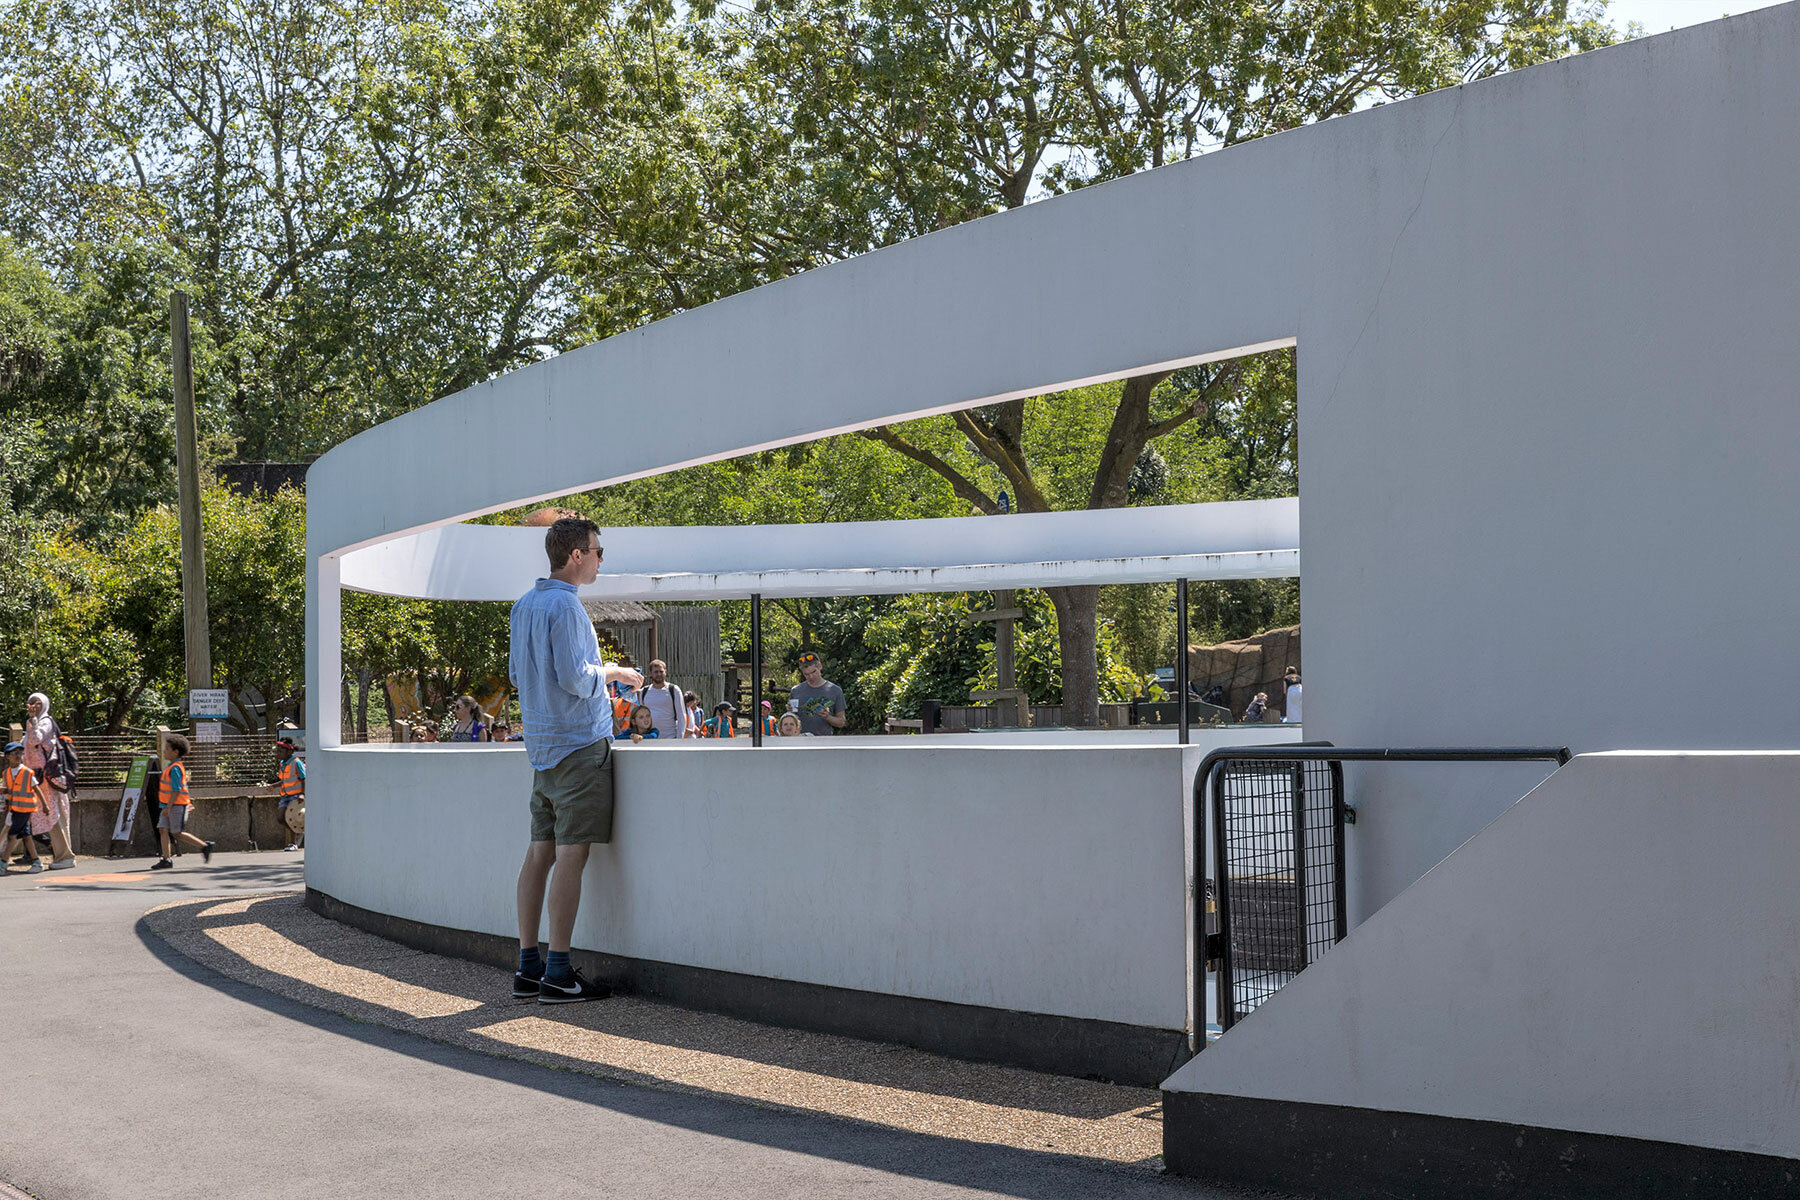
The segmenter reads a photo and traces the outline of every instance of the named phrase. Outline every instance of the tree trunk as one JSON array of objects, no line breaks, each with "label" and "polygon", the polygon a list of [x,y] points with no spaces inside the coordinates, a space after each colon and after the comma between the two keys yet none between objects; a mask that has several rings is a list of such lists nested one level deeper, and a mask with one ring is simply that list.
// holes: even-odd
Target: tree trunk
[{"label": "tree trunk", "polygon": [[1097,627],[1098,585],[1046,588],[1058,618],[1058,634],[1062,668],[1063,724],[1075,727],[1090,727],[1098,724]]},{"label": "tree trunk", "polygon": [[368,715],[369,695],[372,684],[372,675],[367,667],[358,668],[357,679],[358,683],[356,705],[356,733],[366,739],[368,731]]}]

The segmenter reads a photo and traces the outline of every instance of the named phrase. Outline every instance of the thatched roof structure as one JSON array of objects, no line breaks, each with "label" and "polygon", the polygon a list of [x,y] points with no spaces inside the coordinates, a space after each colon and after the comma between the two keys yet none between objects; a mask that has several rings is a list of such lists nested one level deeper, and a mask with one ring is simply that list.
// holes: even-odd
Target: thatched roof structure
[{"label": "thatched roof structure", "polygon": [[617,627],[655,625],[658,615],[645,604],[631,600],[597,599],[583,598],[582,602],[591,619],[598,625]]}]

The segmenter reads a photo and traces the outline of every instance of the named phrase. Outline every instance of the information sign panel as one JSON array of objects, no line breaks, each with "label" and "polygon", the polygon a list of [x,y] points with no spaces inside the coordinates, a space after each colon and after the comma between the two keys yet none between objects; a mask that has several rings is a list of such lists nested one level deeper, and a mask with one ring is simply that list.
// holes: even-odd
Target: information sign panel
[{"label": "information sign panel", "polygon": [[189,709],[188,714],[191,720],[225,720],[230,718],[229,703],[229,690],[224,688],[210,688],[208,689],[192,689],[189,693]]}]

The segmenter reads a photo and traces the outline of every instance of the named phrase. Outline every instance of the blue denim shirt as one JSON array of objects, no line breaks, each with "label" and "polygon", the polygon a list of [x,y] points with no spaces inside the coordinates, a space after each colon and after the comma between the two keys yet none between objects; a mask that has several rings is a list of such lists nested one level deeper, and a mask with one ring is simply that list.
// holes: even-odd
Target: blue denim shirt
[{"label": "blue denim shirt", "polygon": [[572,584],[542,577],[511,609],[510,678],[519,695],[525,745],[530,766],[541,771],[555,766],[574,751],[612,735],[612,706],[605,685],[605,672],[592,623]]}]

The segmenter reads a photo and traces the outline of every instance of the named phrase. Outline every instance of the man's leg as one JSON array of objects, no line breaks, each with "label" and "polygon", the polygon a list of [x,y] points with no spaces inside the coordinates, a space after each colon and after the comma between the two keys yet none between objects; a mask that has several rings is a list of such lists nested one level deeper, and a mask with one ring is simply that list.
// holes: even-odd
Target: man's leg
[{"label": "man's leg", "polygon": [[538,947],[546,890],[546,883],[556,856],[556,848],[551,840],[530,842],[518,880],[516,897],[519,922],[521,950],[534,950]]},{"label": "man's leg", "polygon": [[172,860],[172,846],[170,834],[167,828],[158,828],[158,834],[162,860],[167,861]]},{"label": "man's leg", "polygon": [[548,888],[549,936],[548,949],[553,952],[567,953],[570,948],[583,882],[582,877],[591,847],[586,843],[555,846],[555,869],[550,879]]}]

